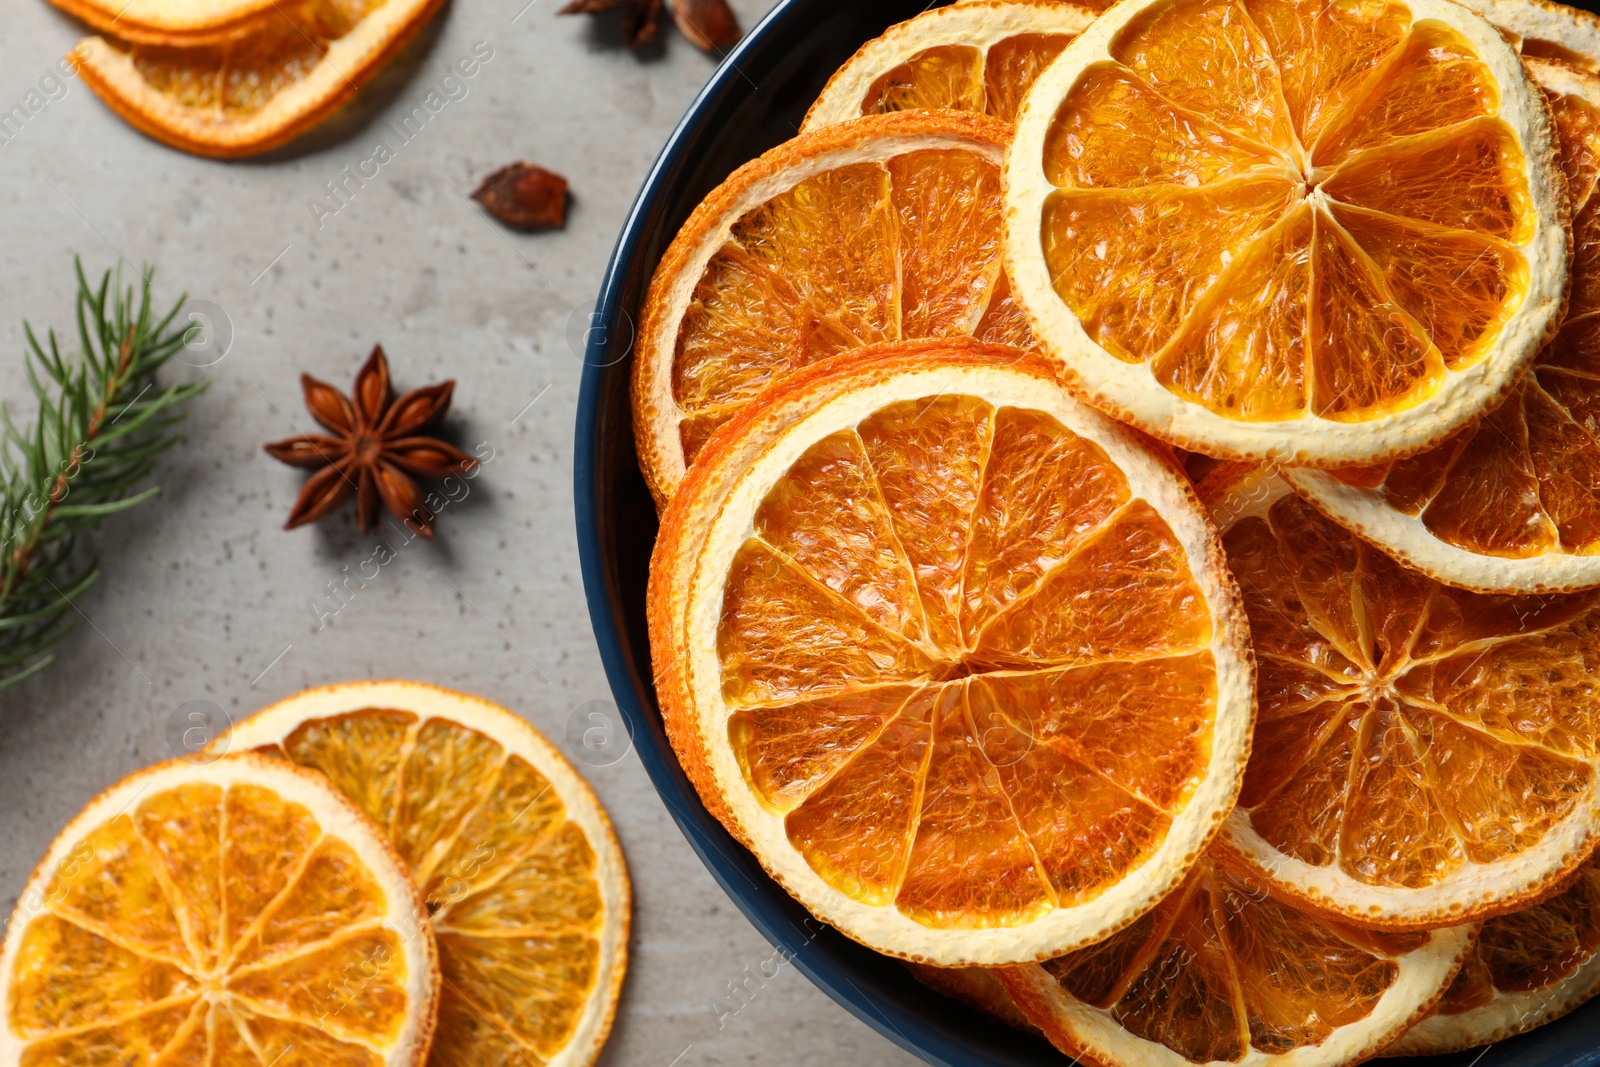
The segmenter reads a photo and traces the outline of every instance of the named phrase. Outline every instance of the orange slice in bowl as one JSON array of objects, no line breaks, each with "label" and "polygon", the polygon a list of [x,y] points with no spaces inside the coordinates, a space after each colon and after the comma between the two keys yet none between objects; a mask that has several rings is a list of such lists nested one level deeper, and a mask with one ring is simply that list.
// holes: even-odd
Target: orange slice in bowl
[{"label": "orange slice in bowl", "polygon": [[1493,1043],[1543,1025],[1572,1012],[1600,991],[1600,868],[1592,860],[1565,891],[1535,906],[1487,921],[1464,966],[1434,1010],[1389,1051],[1394,1055],[1425,1055],[1445,1053]]},{"label": "orange slice in bowl", "polygon": [[1439,999],[1472,941],[1470,924],[1409,935],[1372,931],[1304,912],[1271,898],[1262,882],[1217,864],[1208,855],[1178,890],[1135,924],[1098,944],[1050,961],[997,970],[1012,999],[1067,1055],[1104,1067],[1175,1067],[1228,1063],[1261,1067],[1338,1067],[1361,1062],[1387,1047]]},{"label": "orange slice in bowl", "polygon": [[952,109],[984,113],[1011,123],[1026,93],[1039,74],[1094,17],[1094,12],[1071,3],[986,1],[935,9],[895,26],[864,46],[836,73],[808,112],[800,132],[805,133],[860,116],[916,109]]},{"label": "orange slice in bowl", "polygon": [[1507,597],[1458,591],[1400,565],[1323,516],[1273,474],[1232,467],[1213,474],[1199,489],[1219,528],[1245,603],[1260,672],[1258,721],[1243,793],[1218,843],[1288,899],[1372,926],[1406,930],[1483,918],[1523,908],[1555,890],[1594,851],[1600,819],[1600,703],[1587,680],[1600,656],[1600,593]]},{"label": "orange slice in bowl", "polygon": [[1590,73],[1600,73],[1600,17],[1591,12],[1547,0],[1468,0],[1466,6],[1478,12],[1512,38],[1525,57],[1557,60]]},{"label": "orange slice in bowl", "polygon": [[[1027,2],[1043,3],[1058,6],[1067,6],[1076,7],[1096,15],[1112,5],[1116,0],[1027,0]],[[992,0],[955,0],[954,7],[969,6],[975,4],[992,2]]]},{"label": "orange slice in bowl", "polygon": [[253,155],[287,143],[327,118],[371,79],[436,12],[444,0],[369,0],[352,6],[327,0],[303,0],[291,5],[275,5],[252,24],[247,35],[221,43],[183,46],[137,44],[106,37],[91,37],[79,43],[70,58],[87,83],[123,120],[156,140],[197,155],[225,158]]},{"label": "orange slice in bowl", "polygon": [[634,422],[642,469],[663,509],[709,436],[770,383],[827,356],[862,345],[906,339],[971,335],[997,343],[1028,345],[1030,337],[1001,270],[1001,162],[1011,127],[990,117],[960,112],[904,112],[858,119],[792,140],[740,168],[697,207],[663,257],[652,280],[638,334],[633,387]]},{"label": "orange slice in bowl", "polygon": [[425,907],[399,859],[378,828],[318,775],[258,756],[245,754],[202,764],[173,760],[131,775],[98,796],[58,835],[19,898],[0,957],[0,1063],[10,1067],[100,1067],[107,1064],[204,1064],[222,1067],[345,1065],[349,1067],[420,1067],[429,1050],[439,1000],[440,972]]},{"label": "orange slice in bowl", "polygon": [[607,816],[590,788],[561,755],[522,719],[486,701],[420,682],[354,682],[309,690],[279,702],[237,725],[224,740],[231,750],[250,749],[320,771],[387,832],[421,889],[438,942],[443,985],[430,1067],[479,1067],[486,1064],[586,1067],[595,1061],[610,1030],[626,965],[631,893],[624,860]]},{"label": "orange slice in bowl", "polygon": [[1160,438],[1211,455],[1322,467],[1354,465],[1421,451],[1477,417],[1508,389],[1560,321],[1568,278],[1568,206],[1548,107],[1511,46],[1484,19],[1447,0],[1324,3],[1316,0],[1127,0],[1096,20],[1036,82],[1024,105],[1006,170],[1007,268],[1043,346],[1060,362],[1075,393]]},{"label": "orange slice in bowl", "polygon": [[1038,358],[970,341],[908,343],[839,357],[769,391],[714,438],[667,512],[651,563],[649,633],[663,720],[680,761],[708,807],[784,887],[819,918],[881,953],[947,966],[1039,960],[1106,936],[1134,920],[1181,880],[1232,804],[1249,743],[1252,675],[1246,635],[1219,547],[1184,478],[1130,432],[1071,400]]},{"label": "orange slice in bowl", "polygon": [[1505,402],[1480,422],[1459,432],[1438,448],[1401,461],[1333,473],[1285,469],[1284,475],[1299,491],[1337,521],[1415,567],[1449,584],[1488,592],[1532,592],[1600,586],[1600,390],[1600,78],[1551,61],[1531,59],[1526,62],[1551,99],[1574,208],[1575,257],[1569,310],[1559,332]]}]

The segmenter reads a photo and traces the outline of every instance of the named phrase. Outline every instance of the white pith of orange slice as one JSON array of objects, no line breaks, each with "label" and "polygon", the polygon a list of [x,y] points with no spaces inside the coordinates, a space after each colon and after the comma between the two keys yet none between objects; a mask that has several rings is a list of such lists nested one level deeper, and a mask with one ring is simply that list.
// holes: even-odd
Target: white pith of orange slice
[{"label": "white pith of orange slice", "polygon": [[1025,321],[1009,294],[1000,265],[1000,167],[1010,125],[976,113],[902,112],[861,118],[794,139],[741,167],[698,206],[656,266],[639,327],[633,382],[634,428],[642,468],[659,507],[665,508],[698,449],[765,386],[832,354],[866,344],[934,336],[975,335],[984,340],[1015,345],[1031,344]]},{"label": "white pith of orange slice", "polygon": [[658,693],[670,741],[709,810],[817,917],[879,952],[943,966],[1038,960],[1104,937],[1132,921],[1182,879],[1232,804],[1249,743],[1252,666],[1233,586],[1186,481],[1133,434],[1070,399],[1037,357],[968,341],[892,345],[834,359],[769,391],[716,436],[665,514],[651,565],[648,617]]},{"label": "white pith of orange slice", "polygon": [[626,966],[632,894],[621,848],[597,797],[564,757],[520,717],[485,700],[414,681],[352,682],[308,690],[270,706],[236,726],[214,746],[275,756],[324,773],[389,835],[422,891],[437,938],[442,981],[439,1020],[429,1067],[538,1063],[556,1067],[586,1067],[597,1058],[611,1027]]},{"label": "white pith of orange slice", "polygon": [[981,112],[1011,122],[1034,79],[1095,16],[1094,12],[1071,3],[986,1],[938,8],[896,25],[858,50],[833,76],[806,115],[801,134],[864,115],[911,109],[955,109]]},{"label": "white pith of orange slice", "polygon": [[1133,926],[1096,945],[1050,961],[996,970],[1012,999],[1063,1053],[1097,1067],[1190,1067],[1196,1063],[1246,1067],[1343,1067],[1375,1056],[1426,1013],[1442,994],[1476,933],[1471,924],[1412,934],[1380,933],[1304,912],[1272,898],[1259,882],[1205,858],[1179,889]]},{"label": "white pith of orange slice", "polygon": [[351,9],[323,0],[303,0],[291,5],[275,6],[252,19],[245,34],[216,43],[175,46],[131,43],[101,36],[83,39],[69,56],[84,81],[125,121],[147,135],[174,148],[202,156],[233,158],[258,154],[287,143],[327,118],[369,81],[437,12],[444,0],[385,0]]},{"label": "white pith of orange slice", "polygon": [[131,775],[96,797],[57,836],[20,897],[0,957],[0,1064],[16,1067],[150,1063],[253,1067],[269,1062],[291,1067],[333,1063],[354,1067],[415,1067],[423,1063],[434,1029],[441,980],[426,909],[397,854],[368,819],[316,774],[249,754],[206,763],[169,761]]},{"label": "white pith of orange slice", "polygon": [[1431,1014],[1412,1029],[1388,1051],[1393,1056],[1441,1054],[1493,1043],[1554,1021],[1576,1009],[1600,992],[1600,870],[1592,860],[1563,892],[1528,909],[1488,920],[1464,965]]},{"label": "white pith of orange slice", "polygon": [[1504,403],[1478,424],[1461,431],[1438,448],[1398,462],[1337,473],[1284,469],[1285,478],[1328,515],[1396,557],[1449,584],[1487,592],[1536,592],[1600,586],[1600,425],[1600,191],[1600,77],[1551,61],[1529,58],[1526,65],[1552,100],[1574,211],[1575,254],[1571,297],[1563,325]]},{"label": "white pith of orange slice", "polygon": [[1118,4],[1069,45],[1028,94],[1006,167],[1006,267],[1043,347],[1060,363],[1072,389],[1091,403],[1173,444],[1215,456],[1322,467],[1353,465],[1418,452],[1478,417],[1506,391],[1561,320],[1568,280],[1568,208],[1547,106],[1507,41],[1482,18],[1447,0],[1321,3],[1314,0],[1145,0]]},{"label": "white pith of orange slice", "polygon": [[1373,927],[1416,929],[1490,917],[1528,906],[1553,892],[1594,850],[1600,825],[1600,701],[1585,690],[1600,647],[1600,592],[1521,597],[1489,596],[1450,588],[1395,562],[1323,516],[1273,473],[1234,466],[1214,473],[1199,490],[1219,528],[1248,613],[1259,670],[1257,728],[1241,798],[1217,843],[1288,899]]}]

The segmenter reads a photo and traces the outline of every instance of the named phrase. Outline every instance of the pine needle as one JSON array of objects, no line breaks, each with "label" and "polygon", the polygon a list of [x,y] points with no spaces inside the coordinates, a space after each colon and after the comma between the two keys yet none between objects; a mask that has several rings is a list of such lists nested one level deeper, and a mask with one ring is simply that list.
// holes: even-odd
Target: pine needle
[{"label": "pine needle", "polygon": [[137,506],[158,494],[158,487],[138,489],[160,455],[180,439],[171,429],[183,418],[183,404],[206,388],[206,383],[158,388],[154,373],[184,346],[185,330],[173,327],[185,298],[159,319],[153,317],[148,268],[136,299],[133,286],[123,287],[121,271],[107,271],[93,287],[77,261],[76,350],[65,355],[53,329],[43,343],[26,323],[25,373],[39,403],[35,423],[20,430],[7,407],[0,403],[0,691],[44,670],[55,659],[50,649],[73,629],[81,617],[72,605],[99,577],[98,561],[80,559],[77,537],[106,517]]}]

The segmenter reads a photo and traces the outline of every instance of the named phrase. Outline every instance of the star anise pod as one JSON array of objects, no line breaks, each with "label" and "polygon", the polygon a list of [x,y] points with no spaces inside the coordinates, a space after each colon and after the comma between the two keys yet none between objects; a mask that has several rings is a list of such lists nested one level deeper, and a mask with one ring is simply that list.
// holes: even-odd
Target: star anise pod
[{"label": "star anise pod", "polygon": [[[726,50],[740,39],[741,33],[737,20],[726,0],[673,0],[672,15],[679,30],[698,47],[709,52]],[[625,12],[621,27],[624,38],[632,50],[656,40],[660,34],[664,0],[572,0],[558,13],[563,15],[607,12],[621,9]]]},{"label": "star anise pod", "polygon": [[408,392],[395,400],[383,349],[377,345],[356,377],[351,397],[305,373],[301,378],[307,409],[333,435],[307,434],[263,446],[271,456],[289,465],[316,471],[304,484],[284,528],[290,529],[322,519],[354,494],[357,499],[357,525],[363,533],[376,527],[380,503],[419,535],[432,537],[434,516],[414,478],[438,480],[477,468],[478,461],[451,445],[426,434],[448,411],[455,382],[450,380]]},{"label": "star anise pod", "polygon": [[572,0],[557,13],[561,15],[602,13],[620,9],[624,11],[621,30],[628,47],[635,50],[654,41],[659,37],[663,10],[663,0]]}]

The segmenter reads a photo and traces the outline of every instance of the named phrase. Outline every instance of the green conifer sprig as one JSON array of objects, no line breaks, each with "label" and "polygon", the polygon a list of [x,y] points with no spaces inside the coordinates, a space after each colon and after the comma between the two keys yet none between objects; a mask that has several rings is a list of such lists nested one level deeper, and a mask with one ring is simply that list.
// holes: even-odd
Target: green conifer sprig
[{"label": "green conifer sprig", "polygon": [[55,657],[50,651],[81,619],[73,603],[100,577],[99,563],[76,552],[78,535],[106,517],[139,505],[159,493],[159,486],[138,490],[160,455],[180,439],[171,428],[183,418],[183,404],[205,389],[207,383],[157,387],[154,373],[184,346],[185,329],[174,327],[184,296],[160,320],[154,319],[148,267],[138,292],[123,283],[121,270],[106,272],[95,288],[76,261],[78,349],[65,355],[53,329],[43,345],[26,323],[25,373],[39,405],[35,423],[19,430],[7,405],[0,404],[0,690],[42,671]]}]

